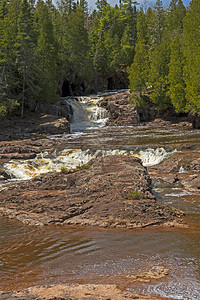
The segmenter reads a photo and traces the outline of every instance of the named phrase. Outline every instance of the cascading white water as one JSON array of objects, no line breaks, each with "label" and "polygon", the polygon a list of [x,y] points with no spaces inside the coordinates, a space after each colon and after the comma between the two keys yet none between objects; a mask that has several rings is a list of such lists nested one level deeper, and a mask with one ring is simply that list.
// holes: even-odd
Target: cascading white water
[{"label": "cascading white water", "polygon": [[138,153],[131,151],[115,149],[116,150],[99,150],[93,151],[89,149],[85,150],[77,149],[66,149],[61,152],[58,156],[52,157],[47,152],[37,155],[35,159],[26,160],[22,161],[11,161],[4,165],[6,172],[16,179],[29,179],[33,177],[44,173],[51,172],[59,172],[63,170],[73,169],[83,165],[89,162],[92,158],[96,158],[100,156],[117,155],[127,155],[139,157],[142,161],[144,166],[149,166],[157,164],[174,152],[168,152],[163,148],[151,149],[153,148],[148,148],[148,149],[141,151]]},{"label": "cascading white water", "polygon": [[160,147],[155,149],[149,148],[144,151],[142,149],[139,153],[139,156],[142,161],[144,166],[150,166],[158,164],[166,158],[171,154],[172,154],[177,151],[175,150],[171,152],[167,152],[164,148]]},{"label": "cascading white water", "polygon": [[79,97],[69,98],[69,96],[66,100],[71,106],[73,110],[73,115],[71,121],[71,125],[72,131],[75,131],[91,127],[101,127],[105,125],[108,119],[108,111],[100,106],[100,102],[102,99],[102,97],[95,96],[93,96],[88,97]]}]

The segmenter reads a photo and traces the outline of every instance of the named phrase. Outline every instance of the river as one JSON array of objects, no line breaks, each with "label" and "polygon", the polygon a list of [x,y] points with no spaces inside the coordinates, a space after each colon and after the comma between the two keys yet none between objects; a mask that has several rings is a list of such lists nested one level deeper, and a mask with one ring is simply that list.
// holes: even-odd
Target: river
[{"label": "river", "polygon": [[[147,283],[131,284],[127,285],[128,290],[145,294],[152,294],[179,299],[200,299],[200,195],[191,193],[184,190],[160,186],[158,182],[153,188],[158,200],[183,210],[186,214],[186,218],[189,228],[125,230],[66,227],[41,227],[27,226],[15,221],[0,218],[0,290],[11,290],[42,284],[69,283],[114,283],[121,284],[126,282],[126,276],[146,271],[153,266],[157,265],[166,266],[170,270],[169,275],[164,279]],[[196,144],[200,142],[200,130],[193,130],[188,127],[161,127],[133,126],[105,127],[107,115],[103,110],[99,112],[97,99],[84,98],[78,103],[72,103],[77,107],[72,126],[73,133],[67,135],[46,137],[59,141],[59,148],[55,148],[48,152],[40,154],[34,159],[26,161],[14,160],[5,165],[5,169],[13,175],[13,180],[23,180],[48,171],[58,171],[64,167],[70,168],[84,163],[93,157],[117,153],[125,155],[135,155],[140,157],[146,166],[157,164],[164,159],[180,150],[180,144]],[[87,111],[80,116],[83,105]]]}]

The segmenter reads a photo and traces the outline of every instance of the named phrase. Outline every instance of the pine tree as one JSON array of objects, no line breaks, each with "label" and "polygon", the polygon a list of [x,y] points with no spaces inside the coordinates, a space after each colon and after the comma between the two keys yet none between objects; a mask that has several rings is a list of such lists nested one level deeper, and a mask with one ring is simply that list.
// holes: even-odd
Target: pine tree
[{"label": "pine tree", "polygon": [[165,22],[165,30],[164,34],[166,39],[169,39],[172,40],[176,34],[181,34],[183,30],[183,20],[185,16],[186,12],[186,10],[183,4],[182,0],[172,0],[170,3],[167,14]]},{"label": "pine tree", "polygon": [[136,9],[137,1],[129,0],[123,0],[123,9],[124,9],[127,16],[127,20],[129,25],[131,29],[132,46],[135,47],[136,43],[136,38],[137,34],[136,29],[136,20],[137,16]]},{"label": "pine tree", "polygon": [[171,46],[171,51],[169,69],[169,82],[170,84],[169,93],[172,103],[175,108],[176,112],[184,112],[185,110],[186,103],[185,94],[185,83],[183,77],[184,58],[183,57],[182,42],[181,37],[177,34],[172,41]]},{"label": "pine tree", "polygon": [[11,0],[10,2],[2,0],[0,3],[0,31],[1,29],[0,38],[0,115],[4,115],[10,112],[18,103],[16,96],[16,90],[18,86],[18,77],[16,73],[16,63],[15,65],[16,60],[15,45],[18,27],[18,23],[20,7],[20,2],[15,0]]},{"label": "pine tree", "polygon": [[[138,12],[137,19],[137,38],[138,42],[135,49],[135,54],[133,62],[130,69],[129,70],[130,91],[133,92],[140,92],[140,94],[146,90],[148,82],[149,68],[149,36],[147,27],[146,22],[146,18],[144,13],[142,9]],[[140,105],[140,103],[137,104]]]},{"label": "pine tree", "polygon": [[17,51],[16,52],[16,65],[19,76],[19,85],[18,90],[20,94],[21,106],[21,117],[25,116],[24,115],[24,107],[27,100],[30,102],[35,94],[37,88],[34,84],[35,67],[34,64],[34,49],[35,45],[33,41],[33,16],[31,11],[32,7],[27,0],[22,0],[21,5],[18,24],[18,34],[17,34],[15,47]]},{"label": "pine tree", "polygon": [[121,60],[122,64],[126,66],[130,66],[132,64],[135,51],[135,50],[132,43],[131,32],[131,28],[129,24],[128,23],[125,27],[122,38],[121,39]]},{"label": "pine tree", "polygon": [[76,77],[78,81],[82,81],[88,79],[88,76],[90,76],[90,65],[88,57],[89,43],[87,30],[85,26],[85,16],[82,7],[78,6],[76,10],[69,15],[67,25],[67,30],[65,38],[66,40],[66,51],[68,58],[68,72],[66,75],[68,79],[72,84]]},{"label": "pine tree", "polygon": [[57,101],[58,97],[57,92],[57,78],[58,48],[57,42],[54,35],[54,30],[51,17],[51,13],[47,5],[41,0],[39,0],[37,4],[36,12],[35,17],[35,28],[37,32],[37,43],[36,47],[37,65],[40,69],[41,74],[40,85],[41,92],[39,93],[38,98],[39,101],[47,101],[52,102]]}]

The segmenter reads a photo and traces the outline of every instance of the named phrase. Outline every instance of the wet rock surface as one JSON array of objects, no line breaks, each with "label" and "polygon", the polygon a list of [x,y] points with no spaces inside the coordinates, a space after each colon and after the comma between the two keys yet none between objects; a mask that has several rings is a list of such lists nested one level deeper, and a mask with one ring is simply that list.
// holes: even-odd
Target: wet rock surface
[{"label": "wet rock surface", "polygon": [[165,277],[169,275],[169,269],[163,266],[153,266],[151,269],[145,272],[141,272],[141,273],[135,275],[127,276],[127,278],[129,281],[130,279],[132,283],[135,282],[150,282],[152,280],[158,280]]},{"label": "wet rock surface", "polygon": [[[155,183],[159,181],[161,183],[165,186],[172,187],[177,187],[184,188],[191,192],[195,192],[199,193],[200,189],[200,145],[191,145],[191,147],[188,145],[186,150],[179,151],[172,156],[166,159],[159,164],[154,166],[148,167],[148,171],[150,175]],[[190,147],[193,151],[189,151]]]},{"label": "wet rock surface", "polygon": [[164,205],[156,201],[151,190],[151,180],[146,169],[138,158],[122,156],[108,156],[106,157],[100,157],[91,161],[80,170],[72,171],[66,171],[66,173],[49,173],[44,175],[22,183],[14,185],[0,192],[0,213],[10,218],[15,218],[27,224],[34,225],[66,224],[81,225],[87,225],[116,228],[142,228],[155,225],[166,225],[173,226],[181,222],[182,212],[173,208]]},{"label": "wet rock surface", "polygon": [[117,285],[100,284],[102,285],[88,284],[83,285],[73,284],[58,284],[60,285],[39,286],[21,290],[10,292],[0,292],[0,299],[5,300],[9,299],[12,300],[16,299],[25,300],[35,300],[33,299],[42,300],[65,300],[80,299],[84,300],[88,299],[93,300],[106,300],[110,299],[117,300],[129,299],[148,300],[146,299],[153,300],[164,300],[169,298],[167,298],[154,295],[147,295],[135,294],[128,291],[124,289],[120,289]]}]

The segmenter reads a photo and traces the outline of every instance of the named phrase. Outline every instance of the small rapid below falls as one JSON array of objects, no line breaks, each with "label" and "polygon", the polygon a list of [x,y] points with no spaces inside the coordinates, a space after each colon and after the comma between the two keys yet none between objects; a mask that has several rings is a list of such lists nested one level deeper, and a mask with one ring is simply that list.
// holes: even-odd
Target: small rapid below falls
[{"label": "small rapid below falls", "polygon": [[[20,223],[0,217],[0,290],[18,289],[36,285],[66,283],[115,283],[120,284],[126,282],[126,276],[146,271],[156,265],[165,266],[170,269],[170,274],[167,278],[156,281],[136,284],[129,284],[127,288],[131,291],[147,294],[153,294],[171,298],[200,300],[200,197],[199,193],[189,192],[182,187],[172,188],[170,182],[166,187],[154,177],[153,182],[157,200],[183,210],[187,215],[187,221],[191,227],[187,229],[182,228],[174,229],[150,229],[132,231],[110,230],[93,228],[55,227],[42,227],[26,226]],[[4,168],[11,176],[13,180],[29,179],[45,172],[65,170],[86,164],[90,159],[95,157],[115,154],[139,156],[145,166],[155,165],[166,159],[184,151],[180,145],[195,145],[200,142],[200,130],[193,130],[187,126],[183,127],[123,126],[110,127],[104,126],[108,117],[108,112],[100,108],[99,103],[102,95],[92,97],[76,97],[76,99],[67,98],[74,111],[73,117],[71,121],[72,133],[66,135],[50,136],[46,138],[58,143],[58,146],[37,155],[35,159],[25,160],[13,160],[4,164]],[[182,166],[178,171],[181,176],[192,176],[192,174]]]}]

